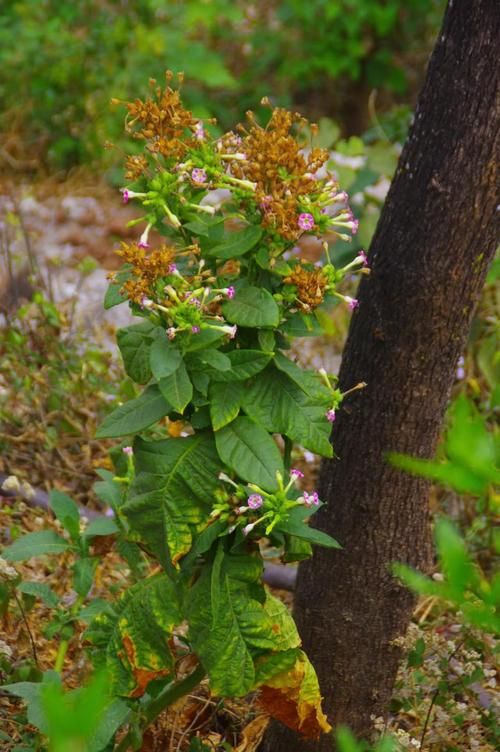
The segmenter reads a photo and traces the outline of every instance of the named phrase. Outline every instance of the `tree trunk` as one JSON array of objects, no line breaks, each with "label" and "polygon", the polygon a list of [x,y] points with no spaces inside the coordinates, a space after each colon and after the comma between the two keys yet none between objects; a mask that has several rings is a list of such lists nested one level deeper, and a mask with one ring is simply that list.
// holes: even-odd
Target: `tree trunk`
[{"label": "tree trunk", "polygon": [[[363,379],[368,388],[349,397],[334,426],[333,441],[338,459],[323,463],[319,495],[329,503],[315,516],[317,526],[337,538],[343,545],[341,552],[318,548],[311,560],[300,566],[295,601],[295,615],[305,648],[317,670],[330,722],[348,724],[357,734],[369,736],[373,717],[386,715],[401,652],[391,642],[406,631],[415,599],[391,576],[390,563],[398,560],[425,571],[431,562],[426,482],[392,468],[385,460],[386,452],[397,451],[421,457],[433,457],[459,358],[466,342],[472,314],[495,249],[495,168],[500,120],[497,96],[500,16],[497,0],[450,0],[409,134],[368,255],[373,274],[362,281],[359,294],[360,306],[352,321],[340,371],[340,386],[344,391]],[[306,742],[274,721],[267,732],[262,748],[266,752],[332,751],[332,741],[325,736],[317,744]]]}]

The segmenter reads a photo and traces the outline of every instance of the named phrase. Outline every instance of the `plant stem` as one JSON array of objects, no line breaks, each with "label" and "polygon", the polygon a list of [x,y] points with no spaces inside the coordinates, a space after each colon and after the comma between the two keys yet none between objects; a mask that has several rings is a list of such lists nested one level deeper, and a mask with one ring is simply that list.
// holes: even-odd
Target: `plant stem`
[{"label": "plant stem", "polygon": [[[142,730],[148,727],[160,714],[163,710],[194,689],[204,678],[206,673],[204,668],[199,664],[198,667],[190,674],[180,681],[168,684],[160,694],[154,698],[144,707],[143,712],[145,723]],[[129,731],[116,748],[115,752],[127,752],[133,739],[133,732]]]},{"label": "plant stem", "polygon": [[61,673],[64,662],[65,657],[68,649],[69,644],[69,640],[62,640],[59,645],[54,666],[54,670],[58,673]]},{"label": "plant stem", "polygon": [[292,440],[287,437],[283,435],[284,443],[284,467],[287,474],[290,470],[291,462],[291,456],[293,445]]}]

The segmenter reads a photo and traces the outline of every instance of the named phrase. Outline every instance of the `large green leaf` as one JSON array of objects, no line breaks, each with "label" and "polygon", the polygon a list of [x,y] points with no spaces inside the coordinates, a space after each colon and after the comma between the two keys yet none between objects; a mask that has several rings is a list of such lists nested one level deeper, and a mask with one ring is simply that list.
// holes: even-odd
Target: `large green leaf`
[{"label": "large green leaf", "polygon": [[151,385],[138,397],[129,401],[115,409],[111,414],[106,417],[96,433],[96,438],[114,438],[136,433],[147,428],[167,415],[172,409],[161,393],[157,385]]},{"label": "large green leaf", "polygon": [[208,433],[199,433],[194,436],[150,442],[137,439],[134,446],[136,477],[122,510],[129,520],[133,529],[139,533],[142,539],[156,554],[162,562],[170,560],[175,564],[190,549],[193,533],[203,528],[208,520],[212,505],[212,495],[219,482],[218,477],[221,467],[212,436]]},{"label": "large green leaf", "polygon": [[151,322],[147,321],[118,330],[116,335],[118,344],[123,360],[126,373],[132,380],[140,384],[144,384],[148,382],[151,377],[150,356],[150,350],[153,339],[153,333],[157,328]]},{"label": "large green leaf", "polygon": [[150,681],[169,674],[173,669],[173,658],[167,643],[174,627],[182,621],[176,588],[166,575],[159,574],[138,583],[126,591],[112,612],[106,611],[100,614],[95,625],[91,625],[88,635],[92,641],[104,648],[106,653],[106,662],[110,672],[115,693],[135,697],[141,696],[145,691]]},{"label": "large green leaf", "polygon": [[234,232],[227,236],[226,240],[205,251],[208,255],[221,259],[228,259],[237,257],[243,255],[257,244],[261,237],[263,232],[261,227],[257,225],[251,225],[241,230]]},{"label": "large green leaf", "polygon": [[2,557],[9,561],[22,561],[30,559],[31,557],[49,554],[61,553],[70,548],[70,544],[63,538],[50,530],[27,533],[2,550]]},{"label": "large green leaf", "polygon": [[177,412],[182,414],[193,396],[193,387],[184,364],[182,360],[177,369],[168,376],[159,380],[158,385],[162,394]]},{"label": "large green leaf", "polygon": [[150,355],[150,364],[152,373],[157,380],[170,376],[180,365],[182,361],[182,357],[181,353],[166,337],[158,337],[151,346]]},{"label": "large green leaf", "polygon": [[210,415],[214,432],[223,427],[235,419],[239,412],[241,401],[243,396],[244,388],[241,382],[230,382],[226,383],[212,383],[209,390],[210,400]]},{"label": "large green leaf", "polygon": [[274,362],[277,368],[288,376],[293,381],[307,394],[326,406],[331,403],[331,395],[329,389],[327,388],[318,372],[304,369],[288,358],[280,352],[276,352]]},{"label": "large green leaf", "polygon": [[245,392],[242,405],[247,414],[269,431],[283,434],[308,449],[323,456],[332,457],[333,451],[329,440],[331,427],[325,416],[329,403],[319,391],[320,398],[315,397],[305,391],[285,373],[271,365],[256,377]]},{"label": "large green leaf", "polygon": [[233,422],[216,432],[215,437],[218,453],[225,464],[232,469],[244,480],[255,483],[265,490],[273,491],[278,488],[276,472],[284,472],[282,457],[275,442],[265,429],[247,417],[237,417]]},{"label": "large green leaf", "polygon": [[253,656],[265,650],[274,650],[277,644],[277,636],[273,628],[273,619],[262,602],[264,593],[260,580],[262,568],[260,557],[244,556],[226,556],[220,544],[212,568],[206,568],[190,593],[188,607],[189,634],[194,648],[209,676],[211,689],[215,694],[225,696],[243,696],[253,687],[255,680]]},{"label": "large green leaf", "polygon": [[223,305],[223,312],[225,317],[229,322],[245,327],[277,327],[279,323],[280,317],[279,307],[273,297],[266,289],[249,286],[238,290],[234,298]]},{"label": "large green leaf", "polygon": [[237,349],[225,354],[230,362],[230,369],[223,371],[210,371],[211,381],[227,382],[240,381],[251,377],[262,371],[269,362],[273,354],[257,350]]}]

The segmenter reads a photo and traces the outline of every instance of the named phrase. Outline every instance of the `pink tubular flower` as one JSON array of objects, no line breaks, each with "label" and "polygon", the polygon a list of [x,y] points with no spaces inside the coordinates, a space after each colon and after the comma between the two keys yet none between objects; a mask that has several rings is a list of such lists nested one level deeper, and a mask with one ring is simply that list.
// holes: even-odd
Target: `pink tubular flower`
[{"label": "pink tubular flower", "polygon": [[290,476],[294,478],[302,478],[304,477],[304,473],[301,470],[297,469],[291,469],[290,472]]},{"label": "pink tubular flower", "polygon": [[344,298],[346,302],[347,302],[350,309],[352,311],[356,310],[359,306],[359,301],[356,299],[349,296],[345,296]]},{"label": "pink tubular flower", "polygon": [[196,334],[200,332],[200,327],[195,325],[191,327],[191,332],[194,334]]},{"label": "pink tubular flower", "polygon": [[194,135],[197,140],[201,141],[205,139],[205,132],[204,128],[203,123],[202,121],[198,121],[195,126]]},{"label": "pink tubular flower", "polygon": [[246,536],[253,530],[256,524],[257,523],[252,523],[248,524],[244,527],[242,533]]},{"label": "pink tubular flower", "polygon": [[205,170],[201,168],[194,168],[191,173],[191,178],[194,183],[200,185],[204,185],[207,181],[207,174]]},{"label": "pink tubular flower", "polygon": [[272,195],[265,195],[260,202],[260,208],[265,212],[266,212],[270,209],[272,202]]},{"label": "pink tubular flower", "polygon": [[234,339],[236,335],[237,331],[237,325],[233,325],[232,327],[229,327],[229,331],[228,331],[230,339]]},{"label": "pink tubular flower", "polygon": [[130,446],[126,446],[122,448],[122,452],[126,455],[128,456],[132,456],[133,454],[133,448]]},{"label": "pink tubular flower", "polygon": [[299,215],[298,222],[299,228],[305,231],[308,231],[313,229],[315,223],[314,218],[311,213],[302,213]]},{"label": "pink tubular flower", "polygon": [[139,241],[138,242],[138,247],[141,248],[149,248],[149,246],[148,239],[150,230],[152,226],[149,222],[146,228],[140,237]]},{"label": "pink tubular flower", "polygon": [[334,409],[332,408],[333,409],[329,409],[325,414],[326,417],[329,422],[332,423],[334,422],[336,417],[336,413]]},{"label": "pink tubular flower", "polygon": [[319,504],[319,498],[318,494],[315,490],[313,493],[309,494],[308,492],[304,492],[303,497],[305,506],[310,508],[312,506],[318,506]]},{"label": "pink tubular flower", "polygon": [[224,292],[228,298],[229,299],[233,299],[235,295],[235,288],[232,286],[228,286],[230,287],[225,288]]},{"label": "pink tubular flower", "polygon": [[127,204],[130,199],[130,193],[127,189],[123,189],[122,193],[123,203],[126,204]]},{"label": "pink tubular flower", "polygon": [[153,301],[149,298],[147,296],[143,295],[141,299],[140,305],[142,309],[145,309],[150,310],[153,306],[154,305]]},{"label": "pink tubular flower", "polygon": [[258,494],[251,494],[248,498],[248,507],[253,510],[259,509],[263,504],[263,497]]},{"label": "pink tubular flower", "polygon": [[363,264],[364,267],[368,266],[368,259],[367,255],[364,250],[361,250],[358,254],[357,258],[356,260]]},{"label": "pink tubular flower", "polygon": [[168,272],[169,274],[173,274],[177,273],[177,267],[175,263],[173,263],[168,266]]}]

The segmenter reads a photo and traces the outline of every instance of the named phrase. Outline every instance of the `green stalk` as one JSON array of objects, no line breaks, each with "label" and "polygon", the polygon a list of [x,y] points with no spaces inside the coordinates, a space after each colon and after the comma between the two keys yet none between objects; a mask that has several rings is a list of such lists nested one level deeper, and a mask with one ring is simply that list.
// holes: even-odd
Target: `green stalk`
[{"label": "green stalk", "polygon": [[63,666],[65,658],[69,645],[69,640],[62,640],[59,645],[57,654],[55,660],[54,669],[57,673],[61,673]]},{"label": "green stalk", "polygon": [[[145,723],[142,730],[144,730],[155,721],[158,716],[168,707],[184,696],[192,691],[202,680],[206,674],[205,670],[200,664],[190,675],[176,683],[170,683],[162,690],[158,696],[154,698],[144,707],[143,712]],[[133,736],[133,732],[130,730],[117,747],[115,752],[127,752],[132,742]]]}]

